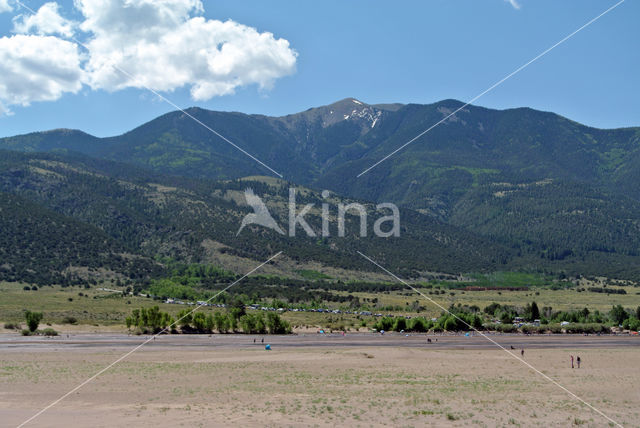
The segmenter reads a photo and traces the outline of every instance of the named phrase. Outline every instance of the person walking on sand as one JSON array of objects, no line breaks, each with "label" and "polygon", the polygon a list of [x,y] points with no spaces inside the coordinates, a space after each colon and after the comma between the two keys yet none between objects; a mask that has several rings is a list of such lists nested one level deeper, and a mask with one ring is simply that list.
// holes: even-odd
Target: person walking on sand
[{"label": "person walking on sand", "polygon": [[576,360],[577,364],[577,367],[579,370],[581,362],[580,356],[577,356]]},{"label": "person walking on sand", "polygon": [[574,359],[573,355],[570,356],[571,362],[571,367],[573,370],[574,366]]},{"label": "person walking on sand", "polygon": [[524,348],[522,348],[521,351],[521,356],[523,359],[524,355],[524,351],[525,353]]}]

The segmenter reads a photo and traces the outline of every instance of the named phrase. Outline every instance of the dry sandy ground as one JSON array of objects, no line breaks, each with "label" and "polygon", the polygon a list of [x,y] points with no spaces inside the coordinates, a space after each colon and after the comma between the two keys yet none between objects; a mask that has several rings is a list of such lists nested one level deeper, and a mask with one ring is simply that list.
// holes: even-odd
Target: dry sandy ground
[{"label": "dry sandy ground", "polygon": [[[280,348],[269,351],[256,347],[252,349],[142,349],[34,420],[27,426],[42,427],[89,426],[93,427],[234,426],[541,426],[607,426],[608,421],[501,350],[440,350],[413,348]],[[0,353],[0,426],[17,426],[40,409],[89,377],[122,354],[122,349],[80,349],[68,351],[43,349],[34,351],[10,350]],[[569,351],[558,349],[527,349],[525,359],[624,426],[640,426],[640,352],[635,348],[572,350],[583,358],[583,368],[572,370],[569,365]]]}]

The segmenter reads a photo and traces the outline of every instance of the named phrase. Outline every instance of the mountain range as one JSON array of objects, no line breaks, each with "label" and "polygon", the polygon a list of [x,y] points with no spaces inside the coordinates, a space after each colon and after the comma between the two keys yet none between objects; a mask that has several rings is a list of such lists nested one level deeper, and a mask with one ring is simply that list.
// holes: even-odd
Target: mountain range
[{"label": "mountain range", "polygon": [[[162,256],[192,262],[207,261],[207,248],[217,248],[237,258],[258,260],[281,248],[296,262],[356,271],[372,270],[356,256],[355,250],[369,251],[403,273],[416,278],[428,272],[455,274],[476,271],[519,269],[640,279],[640,128],[604,130],[587,127],[555,114],[526,108],[495,110],[469,105],[362,176],[357,175],[463,105],[460,101],[446,100],[429,105],[403,104],[369,105],[351,97],[329,105],[282,117],[211,111],[195,108],[168,113],[118,137],[98,138],[76,130],[53,130],[0,139],[0,191],[5,193],[3,210],[11,209],[15,197],[42,208],[38,215],[56,214],[114,240],[113,254],[131,254],[138,258],[145,277],[162,268]],[[322,203],[321,190],[331,190],[335,201],[369,201],[372,212],[376,202],[393,202],[402,208],[402,236],[395,241],[364,239],[288,239],[264,230],[234,237],[242,216],[248,212],[240,193],[250,186],[272,204],[277,220],[286,223],[286,187],[298,185],[318,207]],[[271,173],[220,137],[226,138],[283,175],[283,181],[262,177]],[[131,277],[130,268],[109,258],[101,261]],[[229,258],[214,261],[237,268]]]}]

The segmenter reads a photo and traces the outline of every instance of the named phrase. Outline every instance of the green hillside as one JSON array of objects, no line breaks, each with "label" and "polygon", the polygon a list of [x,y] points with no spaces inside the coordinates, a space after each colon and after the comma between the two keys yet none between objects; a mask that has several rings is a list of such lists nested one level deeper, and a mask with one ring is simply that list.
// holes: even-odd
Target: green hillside
[{"label": "green hillside", "polygon": [[162,271],[159,265],[147,258],[128,253],[124,246],[98,228],[59,214],[15,195],[0,192],[0,272],[0,280],[9,281],[16,281],[41,285],[54,283],[64,285],[79,284],[98,279],[126,279],[143,280],[158,274]]},{"label": "green hillside", "polygon": [[401,210],[401,236],[397,238],[377,238],[372,232],[373,222],[381,216],[372,204],[366,204],[369,214],[368,237],[359,237],[359,219],[351,212],[346,217],[346,237],[339,237],[337,227],[337,204],[350,202],[335,195],[325,200],[318,192],[298,186],[298,206],[313,202],[316,208],[305,218],[317,233],[321,231],[320,207],[323,202],[331,204],[330,237],[308,237],[300,228],[295,239],[259,226],[251,226],[236,236],[243,217],[252,211],[245,203],[243,190],[250,188],[265,201],[277,222],[286,229],[288,222],[287,204],[289,183],[280,180],[256,178],[227,181],[211,181],[167,176],[112,162],[83,157],[57,154],[25,154],[4,151],[0,165],[0,190],[13,193],[58,213],[99,230],[130,253],[146,257],[181,261],[187,263],[220,261],[224,257],[260,262],[280,250],[294,263],[312,262],[339,269],[372,271],[374,267],[357,255],[358,250],[379,258],[395,269],[410,276],[420,276],[422,272],[444,272],[449,273],[490,270],[507,262],[509,257],[502,247],[460,228],[442,223],[430,217],[408,210]]},{"label": "green hillside", "polygon": [[[354,255],[356,250],[373,253],[410,276],[429,271],[456,273],[500,269],[550,270],[571,275],[583,273],[638,278],[640,185],[640,128],[605,130],[590,128],[557,115],[525,108],[498,110],[469,106],[360,178],[358,174],[463,104],[451,99],[428,105],[368,105],[349,97],[336,103],[279,118],[190,108],[187,112],[283,174],[287,182],[238,181],[241,177],[265,175],[268,171],[181,112],[171,112],[120,136],[99,139],[77,131],[59,130],[0,139],[0,148],[6,148],[0,179],[3,191],[19,195],[60,213],[99,228],[127,249],[147,256],[192,261],[205,260],[211,245],[234,257],[258,260],[282,248],[297,262],[317,261],[325,265],[349,269],[371,269]],[[239,222],[248,211],[241,194],[248,186],[271,202],[277,222],[286,225],[286,182],[334,192],[336,198],[395,203],[404,208],[402,238],[394,243],[357,238],[354,217],[351,239],[300,238],[293,241],[266,230],[235,236]],[[308,198],[318,206],[323,202],[319,192],[310,191]],[[59,155],[21,155],[15,152],[55,152]],[[318,213],[309,220],[319,229]]]}]

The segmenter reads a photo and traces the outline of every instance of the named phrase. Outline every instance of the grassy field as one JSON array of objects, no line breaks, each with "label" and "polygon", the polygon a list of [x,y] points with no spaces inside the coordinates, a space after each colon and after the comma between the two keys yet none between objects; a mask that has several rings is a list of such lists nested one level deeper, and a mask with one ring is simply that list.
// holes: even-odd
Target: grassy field
[{"label": "grassy field", "polygon": [[[8,283],[0,283],[0,294],[2,298],[0,305],[0,322],[21,322],[24,326],[24,310],[39,311],[45,315],[41,324],[55,324],[61,331],[78,329],[72,326],[59,326],[63,319],[68,316],[76,317],[80,326],[91,327],[91,331],[112,330],[116,329],[125,330],[124,321],[133,309],[158,305],[162,311],[170,313],[174,317],[186,306],[166,304],[149,298],[136,296],[123,297],[116,293],[101,291],[96,288],[89,289],[50,287],[44,287],[36,291],[25,291],[22,284]],[[361,321],[354,316],[301,312],[287,312],[283,317],[295,326],[302,327],[307,326],[332,327],[337,328],[342,325],[355,328]],[[198,310],[207,312],[221,309],[205,307]],[[367,317],[370,324],[374,321],[371,317]]]},{"label": "grassy field", "polygon": [[[71,316],[76,318],[79,324],[102,327],[123,326],[125,317],[135,308],[159,305],[163,311],[175,316],[184,306],[166,304],[144,297],[133,296],[123,297],[119,294],[93,289],[76,288],[43,287],[36,291],[25,291],[22,284],[0,283],[0,322],[23,322],[24,309],[44,312],[43,323],[60,324],[64,317]],[[614,304],[630,308],[640,307],[640,288],[624,287],[628,294],[608,294],[588,292],[578,292],[574,289],[553,290],[546,287],[533,287],[526,291],[491,290],[481,291],[445,290],[443,294],[435,294],[433,289],[423,288],[419,290],[447,309],[451,304],[474,305],[483,308],[493,302],[510,305],[522,306],[535,300],[540,308],[550,305],[555,310],[566,310],[587,308],[607,313]],[[415,316],[438,317],[443,310],[409,289],[386,293],[371,293],[357,292],[351,293],[374,312],[389,313],[375,308],[395,306],[403,309],[392,313]],[[369,328],[373,323],[375,318],[340,314],[327,314],[304,312],[287,312],[282,316],[295,327],[315,327],[356,330],[364,319]],[[416,301],[424,308],[420,313],[411,307]],[[338,303],[326,303],[327,308],[340,308]],[[200,308],[204,311],[212,311],[212,308]],[[336,294],[349,294],[335,291]],[[613,289],[618,287],[608,286]]]},{"label": "grassy field", "polygon": [[[0,283],[0,294],[2,298],[0,305],[0,320],[4,322],[24,321],[23,309],[43,312],[44,316],[43,322],[60,323],[65,316],[75,316],[81,324],[123,325],[125,317],[129,315],[134,308],[153,306],[158,303],[149,298],[131,296],[124,298],[116,293],[100,291],[96,288],[87,289],[70,287],[64,288],[55,286],[51,287],[43,287],[36,291],[24,291],[22,284],[8,283]],[[175,315],[182,307],[163,305],[163,310]]]}]

